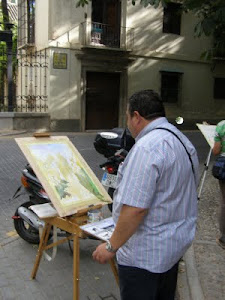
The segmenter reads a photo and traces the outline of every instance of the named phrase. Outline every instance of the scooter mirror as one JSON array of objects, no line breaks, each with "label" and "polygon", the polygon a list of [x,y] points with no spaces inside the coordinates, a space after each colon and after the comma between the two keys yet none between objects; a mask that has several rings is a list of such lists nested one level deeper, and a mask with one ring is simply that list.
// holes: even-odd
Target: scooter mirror
[{"label": "scooter mirror", "polygon": [[100,135],[102,138],[109,139],[114,139],[118,138],[118,134],[117,133],[109,132],[101,132]]},{"label": "scooter mirror", "polygon": [[179,116],[175,119],[175,122],[179,125],[183,124],[184,120],[183,117]]}]

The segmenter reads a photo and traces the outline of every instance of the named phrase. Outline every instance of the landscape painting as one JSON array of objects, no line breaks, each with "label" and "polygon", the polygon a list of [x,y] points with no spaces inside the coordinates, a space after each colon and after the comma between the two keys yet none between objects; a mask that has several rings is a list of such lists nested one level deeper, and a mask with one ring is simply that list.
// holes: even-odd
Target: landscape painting
[{"label": "landscape painting", "polygon": [[36,137],[32,138],[17,138],[16,141],[26,157],[51,200],[53,205],[61,217],[70,215],[75,213],[79,210],[93,205],[110,203],[111,199],[93,172],[77,150],[67,137]]}]

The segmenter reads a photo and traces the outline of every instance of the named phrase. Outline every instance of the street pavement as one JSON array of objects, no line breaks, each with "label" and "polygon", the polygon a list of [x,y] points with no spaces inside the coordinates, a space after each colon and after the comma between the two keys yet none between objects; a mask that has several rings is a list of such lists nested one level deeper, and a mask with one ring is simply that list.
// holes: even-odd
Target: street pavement
[{"label": "street pavement", "polygon": [[[38,246],[27,243],[16,235],[11,217],[19,205],[29,199],[25,194],[14,200],[10,200],[20,183],[21,173],[27,162],[24,156],[14,140],[15,137],[33,136],[31,132],[14,131],[12,132],[0,132],[0,271],[0,299],[21,299],[26,300],[61,299],[65,300],[72,299],[73,292],[72,287],[72,269],[73,259],[67,243],[58,247],[56,257],[52,263],[42,259],[35,281],[30,278]],[[179,269],[178,294],[177,298],[181,300],[211,300],[215,299],[220,300],[225,299],[225,251],[216,244],[216,238],[219,234],[217,218],[219,205],[219,190],[218,183],[211,175],[211,162],[204,184],[199,204],[198,226],[195,241],[182,260]],[[91,255],[99,242],[94,240],[86,239],[80,241],[80,300],[119,300],[119,290],[112,273],[109,265],[100,265],[92,260]],[[105,159],[93,149],[93,141],[96,133],[53,133],[62,136],[67,135],[88,163],[99,179],[103,173],[98,166]],[[199,131],[186,131],[185,133],[197,148],[200,162],[200,174],[202,173],[205,160],[209,151],[209,147]],[[103,211],[105,217],[109,217],[110,213],[106,206]]]}]

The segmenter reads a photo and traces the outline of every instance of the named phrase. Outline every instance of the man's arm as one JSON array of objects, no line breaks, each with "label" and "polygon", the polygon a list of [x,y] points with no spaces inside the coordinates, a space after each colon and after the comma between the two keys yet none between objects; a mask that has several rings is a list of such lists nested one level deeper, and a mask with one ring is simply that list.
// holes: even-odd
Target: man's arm
[{"label": "man's arm", "polygon": [[215,141],[214,146],[212,150],[212,151],[214,155],[219,155],[221,151],[221,142],[219,141]]},{"label": "man's arm", "polygon": [[121,247],[135,232],[140,224],[147,213],[148,209],[139,208],[126,205],[123,205],[121,209],[120,215],[114,232],[110,240],[111,243],[113,248],[117,249]]},{"label": "man's arm", "polygon": [[[117,249],[121,247],[135,232],[140,224],[147,213],[148,209],[139,208],[126,205],[123,205],[121,209],[119,218],[114,231],[110,239],[110,242],[113,248],[113,249]],[[106,247],[106,243],[99,245],[93,253],[93,259],[99,262],[100,263],[105,263],[115,255],[115,253],[112,253],[106,250],[105,245]]]}]

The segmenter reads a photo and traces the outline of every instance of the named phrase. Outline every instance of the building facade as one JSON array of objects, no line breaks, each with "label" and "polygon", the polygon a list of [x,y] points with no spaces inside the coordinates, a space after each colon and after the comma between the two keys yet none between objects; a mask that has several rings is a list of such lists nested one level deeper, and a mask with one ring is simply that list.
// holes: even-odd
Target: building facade
[{"label": "building facade", "polygon": [[208,38],[194,38],[194,27],[197,19],[191,14],[181,14],[180,3],[172,3],[166,8],[160,7],[156,9],[150,6],[146,8],[139,5],[133,6],[130,0],[93,0],[85,7],[76,8],[76,0],[18,0],[18,47],[21,52],[21,61],[25,62],[19,70],[21,74],[18,86],[18,94],[24,95],[17,103],[21,113],[41,113],[49,115],[50,121],[49,125],[51,130],[60,131],[80,131],[106,129],[125,126],[126,122],[125,114],[128,97],[136,91],[143,89],[153,89],[160,93],[165,104],[167,115],[170,120],[174,120],[178,116],[182,116],[186,120],[184,124],[193,125],[197,122],[207,121],[214,123],[224,118],[225,102],[225,63],[223,59],[217,58],[210,62],[199,59],[202,53],[211,46],[212,40]]}]

